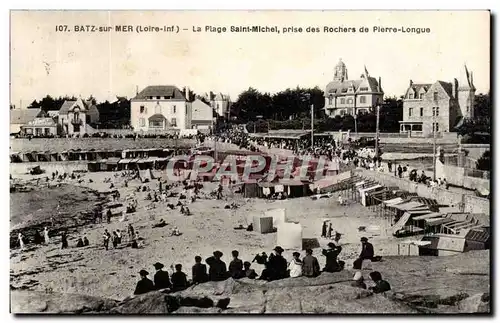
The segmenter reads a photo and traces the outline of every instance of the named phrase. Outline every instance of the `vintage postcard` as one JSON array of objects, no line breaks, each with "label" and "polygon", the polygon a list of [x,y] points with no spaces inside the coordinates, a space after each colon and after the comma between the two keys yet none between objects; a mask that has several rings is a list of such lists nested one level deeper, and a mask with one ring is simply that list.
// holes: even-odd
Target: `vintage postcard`
[{"label": "vintage postcard", "polygon": [[407,314],[491,313],[490,230],[491,112],[490,83],[490,11],[55,11],[12,10],[10,16],[10,308],[13,314],[53,313],[62,314]]}]

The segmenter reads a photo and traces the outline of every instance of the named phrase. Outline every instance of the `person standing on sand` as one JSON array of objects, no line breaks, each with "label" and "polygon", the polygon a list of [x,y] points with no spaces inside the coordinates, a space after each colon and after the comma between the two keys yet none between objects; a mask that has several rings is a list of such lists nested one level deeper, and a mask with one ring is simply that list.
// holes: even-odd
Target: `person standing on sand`
[{"label": "person standing on sand", "polygon": [[105,229],[105,231],[103,235],[104,245],[105,249],[108,250],[109,242],[109,241],[111,237],[107,229]]},{"label": "person standing on sand", "polygon": [[50,241],[49,232],[47,228],[48,227],[44,227],[44,236],[45,244],[47,244],[48,245]]},{"label": "person standing on sand", "polygon": [[108,224],[111,223],[111,219],[112,215],[111,209],[108,209],[107,213],[106,214],[107,218],[107,222]]},{"label": "person standing on sand", "polygon": [[116,249],[118,245],[118,236],[116,232],[117,231],[113,231],[112,236],[112,240],[113,248]]},{"label": "person standing on sand", "polygon": [[65,230],[62,234],[61,239],[62,245],[62,249],[64,249],[68,248],[67,232]]},{"label": "person standing on sand", "polygon": [[331,239],[333,230],[332,223],[330,223],[329,226],[327,234],[327,238],[330,239]]},{"label": "person standing on sand", "polygon": [[118,229],[117,228],[116,232],[118,239],[118,244],[121,244],[122,240],[122,234],[120,230]]},{"label": "person standing on sand", "polygon": [[327,232],[327,221],[323,221],[322,229],[321,233],[321,237],[324,238],[326,238]]},{"label": "person standing on sand", "polygon": [[22,233],[19,233],[18,235],[18,239],[21,251],[22,249],[23,251],[25,246],[24,244],[24,240],[23,242],[24,237],[23,237]]}]

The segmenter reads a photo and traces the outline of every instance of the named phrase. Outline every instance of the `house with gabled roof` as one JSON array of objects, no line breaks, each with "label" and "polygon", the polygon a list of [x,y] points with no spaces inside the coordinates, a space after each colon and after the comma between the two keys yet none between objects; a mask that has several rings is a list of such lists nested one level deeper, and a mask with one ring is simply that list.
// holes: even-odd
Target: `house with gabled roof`
[{"label": "house with gabled roof", "polygon": [[369,75],[368,71],[365,66],[364,72],[359,79],[349,80],[346,66],[340,59],[335,68],[334,78],[332,82],[328,83],[324,92],[325,100],[324,110],[326,115],[330,117],[349,115],[356,115],[368,112],[375,107],[383,102],[384,93],[381,86],[381,78],[377,79]]},{"label": "house with gabled roof", "polygon": [[73,135],[74,134],[84,134],[89,132],[90,124],[99,122],[99,112],[95,104],[95,100],[85,101],[81,99],[75,100],[67,100],[64,102],[59,110],[58,117],[58,124],[61,128],[63,134]]},{"label": "house with gabled roof", "polygon": [[434,83],[414,83],[411,79],[403,99],[403,119],[400,123],[400,132],[413,136],[432,137],[435,130],[437,133],[454,131],[458,125],[466,119],[471,119],[475,116],[473,111],[475,90],[472,75],[465,66],[460,83],[456,78],[451,82],[437,81]]},{"label": "house with gabled roof", "polygon": [[10,109],[10,133],[15,134],[20,133],[23,126],[37,118],[42,117],[46,117],[47,113],[40,109]]}]

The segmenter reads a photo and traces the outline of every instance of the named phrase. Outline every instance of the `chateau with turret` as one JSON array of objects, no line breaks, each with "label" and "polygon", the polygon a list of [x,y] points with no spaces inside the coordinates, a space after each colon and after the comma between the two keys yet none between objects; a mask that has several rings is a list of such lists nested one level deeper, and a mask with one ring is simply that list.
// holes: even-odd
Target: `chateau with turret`
[{"label": "chateau with turret", "polygon": [[333,81],[327,84],[325,91],[325,104],[324,109],[327,116],[331,117],[347,115],[356,115],[368,112],[379,104],[383,102],[384,93],[381,86],[381,77],[377,79],[369,75],[367,68],[364,68],[364,72],[359,79],[349,80],[346,66],[340,59],[335,68]]}]

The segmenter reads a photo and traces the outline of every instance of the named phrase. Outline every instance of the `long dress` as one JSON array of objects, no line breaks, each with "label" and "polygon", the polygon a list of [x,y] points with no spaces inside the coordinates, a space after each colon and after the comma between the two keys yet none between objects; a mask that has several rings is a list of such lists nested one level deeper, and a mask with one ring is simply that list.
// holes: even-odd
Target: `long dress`
[{"label": "long dress", "polygon": [[20,232],[18,235],[19,245],[20,243],[20,249],[22,250],[24,249],[24,245],[23,236]]},{"label": "long dress", "polygon": [[49,244],[50,240],[49,234],[47,229],[45,227],[44,232],[44,239],[46,244]]}]

